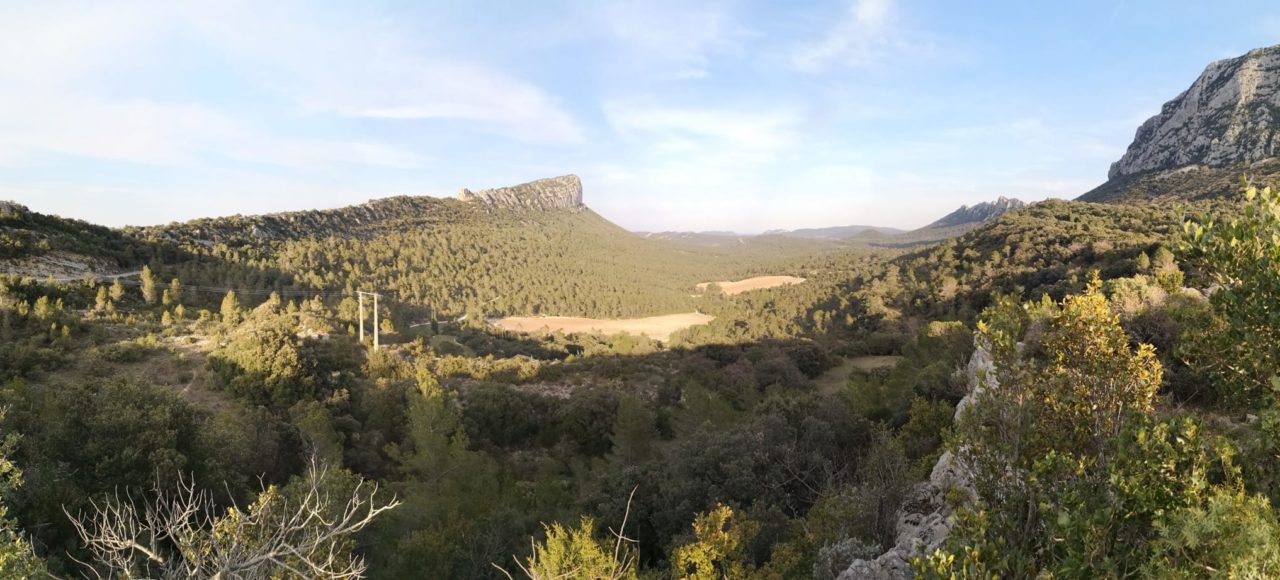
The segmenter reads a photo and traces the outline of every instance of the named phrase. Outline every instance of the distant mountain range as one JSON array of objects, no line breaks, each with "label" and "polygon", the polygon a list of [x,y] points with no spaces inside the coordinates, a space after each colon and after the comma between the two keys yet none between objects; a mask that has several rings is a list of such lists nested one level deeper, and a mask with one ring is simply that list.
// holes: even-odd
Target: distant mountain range
[{"label": "distant mountain range", "polygon": [[863,225],[851,225],[820,228],[813,228],[790,230],[768,230],[762,235],[782,235],[801,238],[843,240],[862,234],[875,234],[892,235],[906,232],[897,228]]},{"label": "distant mountain range", "polygon": [[741,234],[726,231],[637,233],[645,237],[702,245],[719,246],[737,243],[745,243],[747,239],[771,237],[811,240],[821,242],[863,244],[881,246],[905,246],[923,244],[957,237],[1010,211],[1027,206],[1021,200],[1001,196],[995,201],[979,203],[973,206],[964,205],[936,221],[918,229],[909,231],[888,227],[864,225],[855,225],[789,230],[769,230],[759,235]]}]

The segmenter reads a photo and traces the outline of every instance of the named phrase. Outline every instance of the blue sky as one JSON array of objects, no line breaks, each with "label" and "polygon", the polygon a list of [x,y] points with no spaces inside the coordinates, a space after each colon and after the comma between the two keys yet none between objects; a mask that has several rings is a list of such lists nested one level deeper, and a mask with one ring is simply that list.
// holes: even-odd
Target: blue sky
[{"label": "blue sky", "polygon": [[1007,195],[1029,200],[1076,196],[1104,181],[1108,165],[1122,154],[1138,124],[1190,84],[1209,62],[1280,42],[1280,6],[1272,2],[950,2],[943,0],[539,2],[222,2],[0,2],[0,199],[14,199],[34,209],[111,225],[162,223],[205,216],[335,207],[395,194],[442,195],[568,173],[583,177],[586,203],[607,218],[634,230],[707,229],[746,231],[853,224],[917,227],[965,204]]}]

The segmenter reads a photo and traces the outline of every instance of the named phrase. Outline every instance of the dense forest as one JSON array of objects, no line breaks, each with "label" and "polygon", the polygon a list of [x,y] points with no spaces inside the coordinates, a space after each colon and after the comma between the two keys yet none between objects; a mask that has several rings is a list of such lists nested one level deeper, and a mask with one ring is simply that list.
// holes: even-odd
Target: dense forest
[{"label": "dense forest", "polygon": [[[15,209],[0,215],[6,259],[22,265],[44,256],[78,256],[111,271],[142,271],[122,278],[0,278],[0,570],[5,577],[303,577],[440,578],[528,577],[835,578],[856,559],[871,560],[896,544],[899,507],[944,457],[970,469],[971,480],[947,493],[956,522],[946,543],[910,563],[920,577],[1265,577],[1280,573],[1275,393],[1280,389],[1274,300],[1280,256],[1280,200],[1268,189],[1243,195],[1179,205],[1046,201],[1012,212],[958,238],[923,248],[889,249],[765,237],[736,247],[697,246],[633,236],[590,212],[481,210],[455,201],[390,200],[379,218],[346,231],[328,221],[292,230],[247,217],[121,232]],[[717,317],[660,342],[641,336],[501,332],[484,321],[505,314],[647,315],[697,309]],[[732,295],[694,292],[698,281],[792,273],[807,282]],[[372,349],[372,320],[366,320],[362,345],[357,290],[381,292],[379,350]],[[972,395],[962,369],[982,353],[995,364]]]}]

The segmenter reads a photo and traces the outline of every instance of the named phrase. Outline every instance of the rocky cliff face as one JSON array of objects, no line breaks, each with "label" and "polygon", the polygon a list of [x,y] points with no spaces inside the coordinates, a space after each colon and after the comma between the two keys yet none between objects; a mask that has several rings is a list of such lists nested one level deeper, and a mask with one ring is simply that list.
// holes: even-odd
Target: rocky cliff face
[{"label": "rocky cliff face", "polygon": [[973,206],[962,205],[959,209],[928,225],[923,229],[952,227],[967,224],[979,224],[996,218],[1012,210],[1021,208],[1026,206],[1025,202],[1017,199],[1001,196],[996,201],[979,203]]},{"label": "rocky cliff face", "polygon": [[542,179],[514,186],[482,190],[473,192],[464,188],[457,197],[464,202],[481,202],[491,206],[512,209],[535,210],[577,210],[583,208],[582,199],[582,183],[576,175],[567,175],[558,177]]},{"label": "rocky cliff face", "polygon": [[1164,105],[1160,113],[1142,124],[1124,156],[1110,167],[1109,178],[1114,179],[1146,172],[1171,170],[1196,165],[1212,167],[1223,167],[1259,161],[1280,155],[1280,45],[1253,50],[1240,57],[1211,63],[1189,89]]},{"label": "rocky cliff face", "polygon": [[[907,495],[897,513],[896,544],[890,549],[874,559],[854,561],[836,580],[903,580],[915,577],[910,562],[917,557],[926,556],[944,545],[955,522],[953,499],[971,503],[975,498],[970,471],[947,450],[935,464],[929,479],[915,486]],[[978,343],[965,370],[969,392],[958,404],[954,415],[957,421],[969,406],[974,404],[985,388],[999,388],[995,381],[994,362],[985,344]]]},{"label": "rocky cliff face", "polygon": [[160,226],[128,227],[123,230],[135,236],[177,240],[190,239],[206,245],[217,243],[238,244],[265,241],[274,241],[334,236],[341,237],[364,238],[382,231],[416,227],[425,227],[434,222],[458,219],[458,211],[466,208],[453,201],[424,196],[397,196],[373,200],[362,204],[335,209],[301,211],[249,216],[238,215],[214,218],[206,218]]}]

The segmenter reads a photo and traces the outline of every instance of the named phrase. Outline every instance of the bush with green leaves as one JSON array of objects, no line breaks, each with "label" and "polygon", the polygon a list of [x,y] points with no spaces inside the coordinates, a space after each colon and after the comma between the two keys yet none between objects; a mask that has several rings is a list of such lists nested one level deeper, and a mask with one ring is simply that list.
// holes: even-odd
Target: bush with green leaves
[{"label": "bush with green leaves", "polygon": [[[1274,536],[1274,516],[1265,497],[1246,494],[1231,441],[1206,432],[1199,422],[1189,417],[1161,420],[1154,412],[1153,399],[1161,383],[1162,369],[1151,346],[1133,346],[1095,280],[1083,294],[1055,302],[1018,304],[1007,298],[985,312],[978,339],[992,351],[996,370],[983,377],[983,389],[957,423],[956,456],[973,474],[979,503],[962,509],[946,549],[916,562],[918,572],[925,577],[1028,577],[1044,574],[1067,578],[1110,577],[1233,577],[1227,571],[1253,572],[1274,569],[1274,550],[1249,543]],[[1239,522],[1242,527],[1228,532],[1219,520]]]},{"label": "bush with green leaves", "polygon": [[1184,252],[1217,287],[1209,296],[1216,318],[1209,327],[1190,330],[1183,338],[1191,343],[1196,363],[1211,373],[1222,390],[1224,399],[1239,406],[1260,408],[1274,401],[1280,388],[1280,310],[1276,306],[1280,290],[1280,270],[1275,267],[1280,261],[1280,192],[1250,187],[1244,193],[1243,211],[1227,222],[1205,221],[1187,221],[1184,225]]}]

